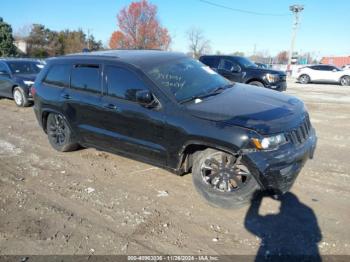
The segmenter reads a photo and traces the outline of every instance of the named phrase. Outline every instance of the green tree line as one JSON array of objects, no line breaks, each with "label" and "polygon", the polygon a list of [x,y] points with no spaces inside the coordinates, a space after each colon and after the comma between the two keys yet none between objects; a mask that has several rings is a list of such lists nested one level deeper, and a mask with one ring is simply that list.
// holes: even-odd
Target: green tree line
[{"label": "green tree line", "polygon": [[92,35],[87,36],[82,29],[74,30],[53,31],[41,24],[33,24],[28,34],[20,36],[15,40],[22,40],[26,42],[27,46],[27,50],[26,54],[22,53],[18,50],[14,44],[14,39],[11,25],[5,23],[0,16],[0,56],[25,56],[38,58],[42,58],[62,55],[79,52],[86,48],[92,51],[101,50],[103,47],[102,42],[95,40],[94,36]]}]

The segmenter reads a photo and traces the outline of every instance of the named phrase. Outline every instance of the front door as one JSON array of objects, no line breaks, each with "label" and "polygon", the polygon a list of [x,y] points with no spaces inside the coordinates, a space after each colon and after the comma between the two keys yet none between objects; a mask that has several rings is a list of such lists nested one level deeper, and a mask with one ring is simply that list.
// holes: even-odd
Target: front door
[{"label": "front door", "polygon": [[242,80],[242,74],[240,66],[232,61],[225,59],[221,59],[218,69],[218,73],[231,81],[236,82],[241,82]]},{"label": "front door", "polygon": [[159,103],[152,107],[146,107],[136,102],[135,92],[139,90],[147,90],[148,86],[137,74],[130,69],[113,65],[106,65],[104,70],[105,74],[105,93],[102,99],[102,105],[104,109],[103,119],[101,117],[102,125],[108,134],[110,142],[109,145],[111,151],[121,151],[127,154],[137,156],[147,161],[165,165],[166,157],[167,159],[163,134],[164,116],[163,111]]}]

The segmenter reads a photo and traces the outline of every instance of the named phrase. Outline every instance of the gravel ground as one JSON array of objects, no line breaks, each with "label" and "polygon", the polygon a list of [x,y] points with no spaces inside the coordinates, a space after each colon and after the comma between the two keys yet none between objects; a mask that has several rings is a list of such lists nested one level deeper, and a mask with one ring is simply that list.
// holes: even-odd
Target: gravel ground
[{"label": "gravel ground", "polygon": [[17,108],[11,100],[0,99],[0,254],[192,254],[267,254],[273,250],[285,250],[289,245],[296,253],[350,254],[350,160],[350,89],[333,85],[301,85],[289,80],[287,92],[304,100],[310,112],[312,123],[316,128],[319,139],[318,147],[314,159],[307,162],[290,193],[278,200],[263,198],[260,208],[252,205],[236,210],[226,210],[214,208],[206,204],[193,189],[190,175],[179,177],[161,169],[140,162],[92,149],[85,149],[69,153],[58,153],[51,148],[45,135],[38,126],[32,108]]}]

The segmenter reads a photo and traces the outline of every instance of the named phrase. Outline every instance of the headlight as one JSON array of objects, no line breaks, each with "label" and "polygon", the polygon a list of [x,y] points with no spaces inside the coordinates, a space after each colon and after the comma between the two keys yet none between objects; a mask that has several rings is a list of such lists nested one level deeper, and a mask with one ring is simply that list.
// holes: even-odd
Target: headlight
[{"label": "headlight", "polygon": [[267,75],[266,73],[266,80],[267,78],[268,82],[273,83],[278,81],[279,79],[279,75],[277,74],[272,74],[268,73]]},{"label": "headlight", "polygon": [[273,136],[267,137],[261,138],[263,139],[253,138],[252,141],[253,143],[257,149],[273,149],[278,147],[278,146],[283,144],[286,143],[286,139],[284,134],[279,134]]},{"label": "headlight", "polygon": [[34,81],[26,80],[23,81],[25,85],[30,86],[34,84]]}]

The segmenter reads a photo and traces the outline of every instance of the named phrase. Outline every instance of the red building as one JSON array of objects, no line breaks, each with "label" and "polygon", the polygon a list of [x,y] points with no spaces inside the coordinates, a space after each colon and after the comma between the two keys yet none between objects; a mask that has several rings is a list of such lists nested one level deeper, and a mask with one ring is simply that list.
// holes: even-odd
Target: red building
[{"label": "red building", "polygon": [[350,56],[345,56],[343,57],[323,57],[321,60],[321,64],[329,64],[334,65],[340,67],[344,66],[342,65],[350,64]]}]

